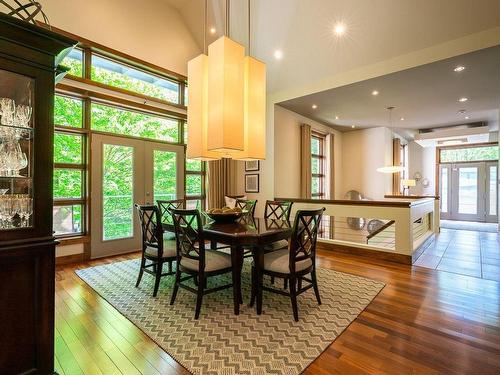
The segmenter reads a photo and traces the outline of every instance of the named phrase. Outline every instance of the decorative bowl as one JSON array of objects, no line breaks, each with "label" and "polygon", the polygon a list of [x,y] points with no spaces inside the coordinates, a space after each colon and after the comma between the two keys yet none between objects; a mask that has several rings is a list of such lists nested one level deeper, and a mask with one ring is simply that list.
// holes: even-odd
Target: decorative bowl
[{"label": "decorative bowl", "polygon": [[241,212],[231,212],[227,213],[207,213],[208,218],[209,217],[216,222],[223,223],[228,223],[233,222],[235,221],[241,217],[243,213]]}]

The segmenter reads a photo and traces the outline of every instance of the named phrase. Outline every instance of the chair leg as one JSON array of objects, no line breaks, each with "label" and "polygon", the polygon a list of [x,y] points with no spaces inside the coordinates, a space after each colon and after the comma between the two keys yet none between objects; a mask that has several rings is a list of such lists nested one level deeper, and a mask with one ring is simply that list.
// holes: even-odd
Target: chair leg
[{"label": "chair leg", "polygon": [[174,286],[170,302],[170,305],[173,305],[175,301],[177,293],[178,293],[179,286],[181,274],[181,273],[178,267],[176,270],[176,274]]},{"label": "chair leg", "polygon": [[275,280],[274,276],[271,276],[271,284],[274,284]]},{"label": "chair leg", "polygon": [[169,261],[168,264],[168,273],[172,273],[172,261]]},{"label": "chair leg", "polygon": [[300,291],[302,288],[302,279],[300,276],[298,279],[298,286],[297,291]]},{"label": "chair leg", "polygon": [[253,307],[255,302],[256,294],[256,282],[257,284],[256,270],[254,266],[252,266],[251,273],[251,290],[250,307]]},{"label": "chair leg", "polygon": [[288,287],[288,278],[284,278],[284,289],[286,290]]},{"label": "chair leg", "polygon": [[318,304],[321,305],[321,300],[318,287],[316,275],[316,270],[313,270],[311,274],[311,279],[313,284],[313,288],[315,293]]},{"label": "chair leg", "polygon": [[146,264],[146,259],[143,257],[141,261],[140,269],[137,281],[135,286],[138,287],[142,278],[144,270],[145,262]]},{"label": "chair leg", "polygon": [[154,289],[153,297],[156,297],[157,295],[158,290],[161,278],[163,264],[164,263],[160,262],[155,266],[156,271],[156,275]]},{"label": "chair leg", "polygon": [[206,282],[206,279],[200,275],[200,279],[198,285],[197,299],[196,301],[195,320],[197,320],[198,319],[200,314],[203,296],[204,286]]},{"label": "chair leg", "polygon": [[297,301],[296,288],[297,282],[295,278],[296,277],[291,277],[290,280],[290,293],[291,301],[293,312],[294,319],[297,323],[298,321],[298,312]]}]

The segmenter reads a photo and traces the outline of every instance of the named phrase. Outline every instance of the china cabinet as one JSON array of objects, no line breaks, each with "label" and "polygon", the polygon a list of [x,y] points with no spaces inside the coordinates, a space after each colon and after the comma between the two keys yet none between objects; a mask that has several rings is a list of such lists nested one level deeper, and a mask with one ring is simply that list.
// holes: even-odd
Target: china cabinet
[{"label": "china cabinet", "polygon": [[0,331],[0,374],[32,373],[49,374],[54,372],[54,314],[55,242],[52,230],[53,119],[54,90],[57,67],[62,58],[69,52],[76,42],[40,27],[0,14]]}]

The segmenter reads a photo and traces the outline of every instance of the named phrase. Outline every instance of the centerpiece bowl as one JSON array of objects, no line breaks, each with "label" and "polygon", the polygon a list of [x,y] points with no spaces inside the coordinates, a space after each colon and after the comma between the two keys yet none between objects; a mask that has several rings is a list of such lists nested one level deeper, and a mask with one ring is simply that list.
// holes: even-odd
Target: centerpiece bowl
[{"label": "centerpiece bowl", "polygon": [[233,222],[240,218],[243,214],[242,210],[238,208],[223,207],[222,209],[212,209],[207,211],[207,216],[216,222],[224,223],[228,223]]}]

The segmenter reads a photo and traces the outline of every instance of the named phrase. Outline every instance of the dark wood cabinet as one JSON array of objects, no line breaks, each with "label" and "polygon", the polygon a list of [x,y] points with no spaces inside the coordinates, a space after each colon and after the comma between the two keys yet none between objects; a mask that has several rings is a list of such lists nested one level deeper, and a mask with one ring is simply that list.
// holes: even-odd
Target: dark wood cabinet
[{"label": "dark wood cabinet", "polygon": [[0,13],[0,374],[17,374],[21,373],[50,374],[54,372],[54,315],[55,241],[52,230],[53,123],[54,91],[58,64],[77,42],[50,31]]}]

